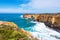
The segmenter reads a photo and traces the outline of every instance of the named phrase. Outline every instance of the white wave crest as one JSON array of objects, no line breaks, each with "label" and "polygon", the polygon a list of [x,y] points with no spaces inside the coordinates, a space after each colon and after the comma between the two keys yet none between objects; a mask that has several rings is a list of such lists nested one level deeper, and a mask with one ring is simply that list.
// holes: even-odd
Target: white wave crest
[{"label": "white wave crest", "polygon": [[23,18],[23,15],[20,15],[21,18]]},{"label": "white wave crest", "polygon": [[[56,40],[60,40],[60,39],[60,33],[56,32],[55,30],[51,29],[44,25],[46,24],[38,22],[32,22],[37,24],[31,29],[35,31],[31,32],[32,35],[40,40]],[[58,39],[58,38],[59,38],[59,39]]]}]

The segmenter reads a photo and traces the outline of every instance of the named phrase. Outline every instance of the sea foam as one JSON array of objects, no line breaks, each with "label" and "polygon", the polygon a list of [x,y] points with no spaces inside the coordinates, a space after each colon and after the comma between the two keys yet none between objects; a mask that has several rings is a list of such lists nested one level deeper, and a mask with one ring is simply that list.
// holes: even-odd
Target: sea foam
[{"label": "sea foam", "polygon": [[[54,30],[49,28],[43,23],[38,22],[32,22],[37,24],[32,28],[32,30],[33,32],[30,31],[30,32],[32,35],[40,40],[60,40],[60,33],[59,33]],[[59,38],[58,39],[58,37],[59,37]]]}]

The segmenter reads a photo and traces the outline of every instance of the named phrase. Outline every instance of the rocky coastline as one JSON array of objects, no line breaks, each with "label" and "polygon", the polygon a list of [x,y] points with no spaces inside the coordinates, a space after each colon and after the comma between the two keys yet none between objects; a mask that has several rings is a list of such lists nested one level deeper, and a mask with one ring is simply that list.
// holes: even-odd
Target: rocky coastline
[{"label": "rocky coastline", "polygon": [[24,30],[25,29],[18,28],[18,27],[15,23],[11,22],[8,22],[0,21],[0,40],[38,40],[38,39],[33,37],[29,32]]},{"label": "rocky coastline", "polygon": [[51,28],[55,28],[54,29],[56,28],[60,30],[60,21],[59,23],[60,19],[60,13],[52,14],[54,13],[50,14],[46,13],[48,14],[24,14],[23,17],[29,19],[29,18],[33,19],[33,21],[41,22],[45,23],[45,25]]}]

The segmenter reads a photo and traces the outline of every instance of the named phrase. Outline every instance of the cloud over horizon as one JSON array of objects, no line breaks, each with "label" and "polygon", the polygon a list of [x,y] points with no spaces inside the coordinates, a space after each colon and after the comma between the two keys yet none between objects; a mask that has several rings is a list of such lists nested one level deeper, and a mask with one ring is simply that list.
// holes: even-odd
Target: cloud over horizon
[{"label": "cloud over horizon", "polygon": [[[3,9],[2,11],[5,10],[4,12],[8,12],[6,11],[11,12],[24,13],[56,13],[60,12],[60,0],[30,0],[28,3],[24,4],[25,3],[18,5],[20,6],[16,9],[11,8],[13,9]],[[0,11],[1,12],[1,9]]]}]

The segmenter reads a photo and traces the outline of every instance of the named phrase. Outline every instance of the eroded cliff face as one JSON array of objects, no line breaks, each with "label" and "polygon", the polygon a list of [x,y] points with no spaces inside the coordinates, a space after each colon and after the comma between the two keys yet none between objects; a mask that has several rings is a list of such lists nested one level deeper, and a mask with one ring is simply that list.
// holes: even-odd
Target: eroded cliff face
[{"label": "eroded cliff face", "polygon": [[16,24],[12,22],[8,22],[0,21],[0,40],[34,40],[36,38],[32,38],[34,37],[28,32],[23,29],[18,28],[18,26]]},{"label": "eroded cliff face", "polygon": [[39,14],[26,14],[22,16],[25,18],[31,18],[33,16],[35,21],[36,19],[37,21]]},{"label": "eroded cliff face", "polygon": [[[60,28],[60,21],[59,23],[60,18],[60,14],[24,14],[24,16],[23,14],[24,18],[31,18],[31,16],[33,16],[35,21],[42,22],[46,22],[52,24],[56,25],[54,26],[59,26]],[[48,25],[49,25],[49,24],[48,23]]]}]

